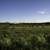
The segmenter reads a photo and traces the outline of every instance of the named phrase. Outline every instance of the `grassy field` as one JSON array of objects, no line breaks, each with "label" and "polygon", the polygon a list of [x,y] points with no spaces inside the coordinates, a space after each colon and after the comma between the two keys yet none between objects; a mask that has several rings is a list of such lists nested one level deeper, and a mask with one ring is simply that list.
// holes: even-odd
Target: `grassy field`
[{"label": "grassy field", "polygon": [[3,50],[50,50],[50,23],[16,23],[18,24],[10,23],[0,23],[0,49]]}]

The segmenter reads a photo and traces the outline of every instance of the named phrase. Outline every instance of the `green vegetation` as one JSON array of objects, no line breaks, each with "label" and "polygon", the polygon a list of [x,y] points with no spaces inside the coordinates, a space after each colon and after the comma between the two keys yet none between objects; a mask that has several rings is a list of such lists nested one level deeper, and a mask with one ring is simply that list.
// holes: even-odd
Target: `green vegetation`
[{"label": "green vegetation", "polygon": [[3,50],[50,50],[50,23],[20,23],[16,24],[12,23],[0,23],[0,49]]}]

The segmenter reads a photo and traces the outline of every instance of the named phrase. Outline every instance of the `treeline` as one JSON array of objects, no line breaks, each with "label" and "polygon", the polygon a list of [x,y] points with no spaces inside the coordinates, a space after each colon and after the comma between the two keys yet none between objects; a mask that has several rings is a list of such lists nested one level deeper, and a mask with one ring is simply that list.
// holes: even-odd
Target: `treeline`
[{"label": "treeline", "polygon": [[46,22],[40,23],[12,23],[7,22],[3,23],[0,23],[0,25],[50,25],[50,22]]}]

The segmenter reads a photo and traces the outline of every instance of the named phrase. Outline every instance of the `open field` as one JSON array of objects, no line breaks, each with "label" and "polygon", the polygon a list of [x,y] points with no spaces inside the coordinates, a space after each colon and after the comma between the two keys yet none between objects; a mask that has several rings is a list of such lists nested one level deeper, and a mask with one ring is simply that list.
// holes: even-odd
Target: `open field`
[{"label": "open field", "polygon": [[20,23],[16,24],[12,23],[0,23],[0,49],[3,50],[50,50],[50,23]]}]

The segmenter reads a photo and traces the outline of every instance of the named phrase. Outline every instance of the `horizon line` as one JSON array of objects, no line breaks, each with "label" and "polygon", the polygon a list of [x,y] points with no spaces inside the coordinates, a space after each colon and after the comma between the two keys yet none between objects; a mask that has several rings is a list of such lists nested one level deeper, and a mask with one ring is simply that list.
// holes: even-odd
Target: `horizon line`
[{"label": "horizon line", "polygon": [[1,21],[0,23],[50,23],[50,21],[40,22],[15,22],[5,21]]}]

